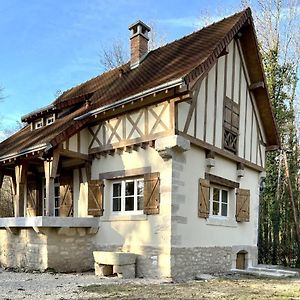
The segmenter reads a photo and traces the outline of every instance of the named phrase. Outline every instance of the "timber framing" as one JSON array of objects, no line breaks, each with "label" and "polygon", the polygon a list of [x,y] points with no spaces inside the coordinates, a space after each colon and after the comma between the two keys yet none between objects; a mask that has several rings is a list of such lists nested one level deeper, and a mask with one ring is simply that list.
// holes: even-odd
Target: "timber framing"
[{"label": "timber framing", "polygon": [[218,176],[209,173],[205,173],[205,179],[210,181],[212,183],[216,184],[230,188],[239,188],[240,184],[237,182]]},{"label": "timber framing", "polygon": [[216,154],[235,162],[243,164],[251,169],[261,172],[263,172],[264,168],[258,165],[239,157],[236,155],[228,151],[219,148],[214,146],[194,137],[187,134],[183,132],[178,131],[177,134],[187,139],[194,145],[201,148],[202,149],[212,151]]},{"label": "timber framing", "polygon": [[100,173],[99,176],[99,180],[106,179],[111,179],[109,180],[116,179],[130,177],[143,176],[144,174],[151,173],[151,166],[149,166],[147,167],[139,168],[123,170],[116,171],[110,172]]}]

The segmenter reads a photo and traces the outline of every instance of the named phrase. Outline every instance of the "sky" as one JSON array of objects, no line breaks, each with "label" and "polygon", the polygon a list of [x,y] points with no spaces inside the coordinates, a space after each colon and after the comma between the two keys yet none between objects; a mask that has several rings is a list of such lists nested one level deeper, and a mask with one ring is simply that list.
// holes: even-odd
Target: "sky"
[{"label": "sky", "polygon": [[[156,30],[167,42],[177,39],[194,31],[203,25],[202,14],[207,11],[217,19],[224,16],[215,10],[217,1],[201,0],[191,0],[187,2],[180,0],[165,1],[131,0],[62,0],[30,0],[26,1],[18,0],[0,0],[0,87],[4,88],[3,94],[6,98],[0,104],[0,120],[2,127],[13,127],[22,116],[36,109],[50,104],[55,98],[55,93],[59,90],[64,91],[103,72],[100,60],[101,49],[108,48],[114,40],[122,40],[125,46],[129,48],[129,33],[128,26],[139,19],[146,22],[155,24]],[[239,8],[239,1],[227,0],[226,5]]]}]

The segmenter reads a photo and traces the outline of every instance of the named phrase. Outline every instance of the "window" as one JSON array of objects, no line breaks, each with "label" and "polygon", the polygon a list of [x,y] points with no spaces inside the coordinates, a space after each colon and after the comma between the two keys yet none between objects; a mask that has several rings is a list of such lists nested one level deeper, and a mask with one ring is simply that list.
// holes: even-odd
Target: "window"
[{"label": "window", "polygon": [[228,196],[229,192],[225,189],[220,187],[210,187],[210,215],[212,216],[216,216],[227,217],[228,215]]},{"label": "window", "polygon": [[[54,216],[59,216],[60,206],[60,186],[59,177],[57,177],[55,178],[54,187]],[[47,179],[43,178],[43,215],[46,216],[46,180]]]},{"label": "window", "polygon": [[232,152],[236,154],[237,152],[238,141],[239,129],[239,105],[230,99],[226,97],[224,101],[224,113],[223,134],[224,148],[227,150]]},{"label": "window", "polygon": [[43,119],[42,119],[35,121],[34,125],[34,129],[38,129],[42,127],[43,127]]},{"label": "window", "polygon": [[112,212],[119,213],[117,212],[129,213],[142,212],[144,207],[143,208],[144,198],[144,178],[138,179],[132,179],[124,180],[116,182],[113,182],[112,187]]},{"label": "window", "polygon": [[53,113],[53,115],[46,118],[46,126],[48,125],[52,125],[50,124],[54,123],[55,119],[55,115]]}]

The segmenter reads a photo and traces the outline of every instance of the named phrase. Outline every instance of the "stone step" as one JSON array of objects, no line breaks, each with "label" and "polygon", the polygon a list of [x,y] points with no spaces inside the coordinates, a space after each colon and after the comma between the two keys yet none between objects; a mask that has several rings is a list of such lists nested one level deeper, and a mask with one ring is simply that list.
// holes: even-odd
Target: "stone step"
[{"label": "stone step", "polygon": [[249,267],[248,270],[253,271],[262,272],[266,272],[277,273],[286,275],[295,276],[299,274],[297,271],[286,270],[284,269],[271,268],[256,266],[258,267]]},{"label": "stone step", "polygon": [[250,268],[244,270],[240,269],[235,269],[231,270],[234,271],[236,273],[250,275],[263,276],[276,278],[289,277],[293,277],[299,275],[299,273],[295,271],[292,271],[280,269],[276,269],[257,267],[248,267]]}]

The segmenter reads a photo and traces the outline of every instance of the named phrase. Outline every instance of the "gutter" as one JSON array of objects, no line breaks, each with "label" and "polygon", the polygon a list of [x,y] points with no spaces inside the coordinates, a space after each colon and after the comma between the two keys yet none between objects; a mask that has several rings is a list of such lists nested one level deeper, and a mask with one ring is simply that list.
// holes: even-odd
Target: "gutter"
[{"label": "gutter", "polygon": [[45,144],[42,144],[27,148],[19,152],[16,152],[11,154],[5,155],[0,157],[0,161],[4,161],[7,160],[24,155],[25,155],[34,151],[38,151],[43,150],[46,148],[47,148],[48,144],[44,143]]},{"label": "gutter", "polygon": [[179,85],[183,84],[184,82],[183,78],[180,78],[173,80],[163,84],[155,87],[136,94],[120,100],[115,102],[96,109],[90,111],[82,115],[75,118],[73,119],[76,121],[82,120],[88,117],[93,116],[99,113],[109,110],[109,109],[118,107],[131,102],[138,99],[139,98],[147,96],[155,92],[159,92],[168,88],[172,88]]}]

